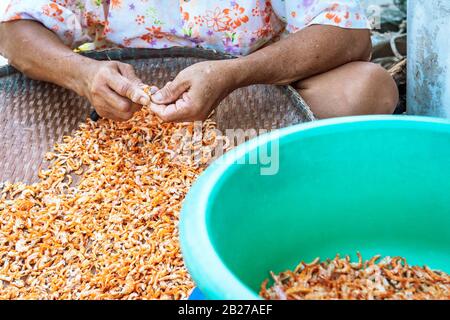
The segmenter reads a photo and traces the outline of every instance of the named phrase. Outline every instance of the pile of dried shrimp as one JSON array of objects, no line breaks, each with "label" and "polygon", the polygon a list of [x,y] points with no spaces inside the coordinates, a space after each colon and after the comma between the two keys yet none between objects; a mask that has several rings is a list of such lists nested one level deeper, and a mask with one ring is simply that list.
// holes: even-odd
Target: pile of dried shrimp
[{"label": "pile of dried shrimp", "polygon": [[191,185],[209,160],[204,148],[215,144],[215,125],[211,120],[200,124],[163,124],[147,110],[143,108],[133,119],[121,123],[104,120],[82,124],[79,130],[56,145],[54,151],[45,155],[49,166],[39,172],[39,182],[31,185],[6,183],[0,186],[0,299],[184,299],[191,292],[193,284],[185,268],[180,251],[177,226],[181,203]]},{"label": "pile of dried shrimp", "polygon": [[278,275],[271,273],[274,282],[271,287],[267,288],[268,280],[264,281],[261,287],[260,295],[265,299],[278,300],[317,300],[328,299],[351,300],[403,300],[450,299],[450,276],[442,272],[431,270],[427,267],[409,266],[404,258],[398,257],[393,258],[387,257],[381,260],[379,255],[363,263],[362,257],[358,254],[359,259],[358,263],[352,263],[349,257],[341,258],[337,256],[334,260],[329,259],[323,262],[318,258],[308,265],[302,261],[294,271],[283,272]]}]

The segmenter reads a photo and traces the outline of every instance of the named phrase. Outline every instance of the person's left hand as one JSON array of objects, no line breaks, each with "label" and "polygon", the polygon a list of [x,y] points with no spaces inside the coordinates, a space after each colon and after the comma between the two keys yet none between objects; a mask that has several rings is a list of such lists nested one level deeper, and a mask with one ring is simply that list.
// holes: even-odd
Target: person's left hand
[{"label": "person's left hand", "polygon": [[231,66],[232,60],[222,60],[220,61],[206,61],[195,64],[181,71],[173,81],[168,83],[160,90],[152,96],[152,101],[150,108],[156,115],[166,122],[181,122],[188,121],[205,120],[216,106],[230,93],[236,88],[236,81]]}]

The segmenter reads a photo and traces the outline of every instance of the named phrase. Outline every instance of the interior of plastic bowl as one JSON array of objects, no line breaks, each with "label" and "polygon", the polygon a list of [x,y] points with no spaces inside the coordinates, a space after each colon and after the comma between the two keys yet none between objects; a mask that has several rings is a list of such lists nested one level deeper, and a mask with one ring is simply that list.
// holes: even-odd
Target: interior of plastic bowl
[{"label": "interior of plastic bowl", "polygon": [[[208,299],[257,299],[261,282],[269,277],[269,271],[279,272],[294,268],[301,260],[308,262],[316,258],[333,258],[336,254],[353,256],[359,251],[366,260],[377,254],[405,257],[410,264],[424,265],[450,273],[450,121],[419,117],[369,116],[318,121],[275,131],[242,145],[216,162],[198,179],[184,202],[180,225],[182,251],[187,266],[195,282]],[[278,167],[276,174],[267,174],[267,169],[274,166],[276,160]],[[260,160],[257,164],[249,164],[249,159],[253,156]],[[272,157],[259,157],[268,150],[273,151]]]}]

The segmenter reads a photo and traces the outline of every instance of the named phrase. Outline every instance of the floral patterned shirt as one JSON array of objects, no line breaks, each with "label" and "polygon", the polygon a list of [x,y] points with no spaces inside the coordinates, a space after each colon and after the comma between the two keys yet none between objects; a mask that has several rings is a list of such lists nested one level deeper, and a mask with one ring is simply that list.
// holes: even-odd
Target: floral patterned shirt
[{"label": "floral patterned shirt", "polygon": [[92,42],[99,48],[110,46],[145,48],[164,48],[176,46],[201,47],[239,55],[251,53],[268,42],[273,41],[283,34],[292,33],[314,24],[336,26],[346,28],[369,28],[369,23],[357,0],[204,0],[23,0],[9,0],[9,4],[0,21],[8,21],[20,19],[30,19],[38,21],[54,32],[68,45],[74,48],[86,42]]}]

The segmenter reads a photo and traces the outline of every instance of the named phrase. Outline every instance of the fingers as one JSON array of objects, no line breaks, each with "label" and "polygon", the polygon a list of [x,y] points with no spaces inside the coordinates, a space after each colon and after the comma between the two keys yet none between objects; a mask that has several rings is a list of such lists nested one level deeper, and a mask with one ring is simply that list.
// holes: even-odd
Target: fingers
[{"label": "fingers", "polygon": [[121,96],[126,97],[135,103],[143,105],[148,105],[151,101],[149,96],[145,92],[143,89],[143,85],[139,78],[135,74],[133,67],[130,65],[119,63],[117,65],[120,72],[111,74],[107,81],[108,86]]},{"label": "fingers", "polygon": [[167,105],[163,105],[151,103],[150,107],[151,111],[155,113],[160,119],[166,122],[173,122],[188,121],[192,119],[193,113],[193,105],[192,101],[189,97],[189,93],[184,93],[181,98],[175,101],[175,103]]},{"label": "fingers", "polygon": [[151,95],[153,95],[160,90],[159,89],[159,88],[155,86],[151,86],[149,91]]},{"label": "fingers", "polygon": [[181,72],[172,82],[168,82],[162,89],[155,93],[152,97],[152,101],[157,104],[170,104],[175,102],[184,93],[189,89],[190,85],[188,80],[183,77]]},{"label": "fingers", "polygon": [[[149,95],[143,90],[144,86],[136,75],[132,66],[118,62],[108,61],[110,62],[98,62],[93,76],[88,78],[88,84],[84,90],[84,94],[89,100],[95,108],[97,112],[100,116],[115,120],[127,120],[131,118],[135,112],[139,110],[144,105],[148,105],[151,100]],[[151,88],[150,90],[156,91],[156,88]]]},{"label": "fingers", "polygon": [[132,102],[128,99],[121,96],[115,92],[109,89],[106,89],[103,95],[103,101],[104,102],[100,103],[101,107],[98,111],[100,116],[115,120],[121,121],[125,121],[131,119],[134,113],[140,110],[141,106]]},{"label": "fingers", "polygon": [[123,76],[132,81],[136,83],[141,83],[141,80],[138,78],[132,65],[124,63],[119,63],[118,61],[117,65],[120,72]]}]

